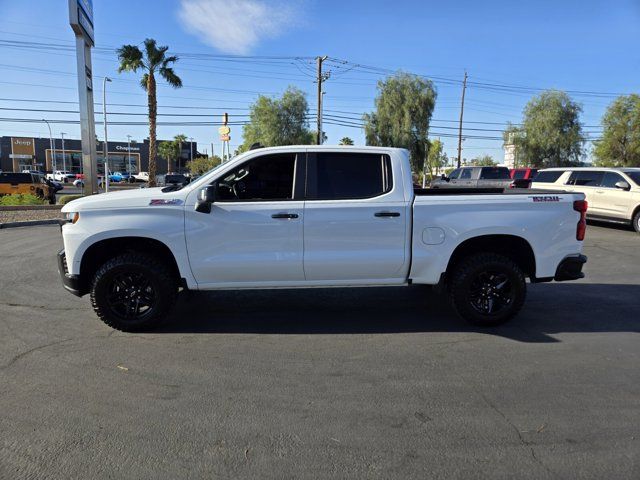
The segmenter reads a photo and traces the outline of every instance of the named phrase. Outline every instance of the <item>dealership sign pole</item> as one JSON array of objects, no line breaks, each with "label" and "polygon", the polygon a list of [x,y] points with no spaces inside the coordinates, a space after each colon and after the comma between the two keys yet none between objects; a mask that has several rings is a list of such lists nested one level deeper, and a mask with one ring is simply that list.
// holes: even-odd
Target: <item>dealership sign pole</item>
[{"label": "dealership sign pole", "polygon": [[80,115],[82,152],[82,161],[84,177],[83,193],[88,196],[97,192],[97,161],[94,110],[91,53],[91,49],[94,45],[93,11],[92,0],[69,0],[69,14],[70,24],[75,34],[76,42],[77,71]]}]

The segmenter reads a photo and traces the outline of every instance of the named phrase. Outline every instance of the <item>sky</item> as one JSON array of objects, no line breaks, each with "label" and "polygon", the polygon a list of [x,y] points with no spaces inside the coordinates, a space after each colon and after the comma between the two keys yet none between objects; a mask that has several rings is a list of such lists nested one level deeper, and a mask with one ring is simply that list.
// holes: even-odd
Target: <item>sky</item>
[{"label": "sky", "polygon": [[[414,73],[433,80],[438,94],[429,137],[442,139],[449,157],[457,156],[457,125],[464,72],[469,73],[464,112],[463,159],[488,154],[500,163],[503,159],[501,133],[507,122],[520,123],[524,106],[532,96],[547,88],[565,89],[583,107],[582,122],[590,139],[601,134],[600,120],[607,106],[618,94],[640,93],[640,0],[446,1],[225,0],[93,0],[96,46],[93,52],[95,111],[102,111],[102,77],[107,76],[114,80],[107,87],[110,140],[126,141],[127,134],[141,141],[147,137],[145,92],[139,87],[139,73],[118,73],[115,49],[123,44],[139,44],[149,36],[181,57],[174,67],[185,87],[176,90],[158,82],[159,119],[158,138],[165,139],[183,133],[197,141],[199,152],[220,153],[217,125],[188,125],[183,122],[219,122],[223,112],[229,112],[231,122],[246,122],[250,106],[260,94],[277,97],[291,84],[306,93],[312,115],[316,109],[315,57],[326,55],[325,69],[331,77],[324,83],[324,128],[330,145],[347,136],[364,146],[361,115],[374,109],[377,82],[398,71]],[[66,0],[0,0],[0,135],[49,137],[43,118],[51,121],[54,137],[65,131],[66,138],[79,138],[79,125],[57,121],[77,121],[77,84],[73,34],[69,24]],[[243,142],[241,125],[231,125],[231,148]],[[99,139],[103,138],[102,126],[95,126]]]}]

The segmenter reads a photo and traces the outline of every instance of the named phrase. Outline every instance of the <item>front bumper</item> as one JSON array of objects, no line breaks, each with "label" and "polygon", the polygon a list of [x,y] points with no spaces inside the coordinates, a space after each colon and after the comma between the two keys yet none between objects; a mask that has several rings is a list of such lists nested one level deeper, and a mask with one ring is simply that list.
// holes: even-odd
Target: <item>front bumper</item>
[{"label": "front bumper", "polygon": [[79,275],[73,275],[68,273],[65,253],[64,248],[58,252],[57,256],[58,268],[58,272],[61,278],[64,288],[73,294],[80,297],[84,294],[81,287],[81,280]]},{"label": "front bumper", "polygon": [[557,268],[554,280],[559,281],[576,280],[582,278],[585,276],[582,270],[583,266],[587,261],[587,257],[584,255],[565,257],[560,263]]}]

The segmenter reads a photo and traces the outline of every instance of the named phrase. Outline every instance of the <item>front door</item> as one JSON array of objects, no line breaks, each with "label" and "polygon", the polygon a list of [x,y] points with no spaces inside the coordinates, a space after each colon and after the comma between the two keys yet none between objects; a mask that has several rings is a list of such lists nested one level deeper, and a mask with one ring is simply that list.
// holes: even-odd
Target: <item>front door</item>
[{"label": "front door", "polygon": [[216,181],[217,197],[209,213],[201,213],[190,209],[186,211],[185,231],[190,264],[194,277],[201,288],[284,285],[288,282],[298,283],[304,280],[303,263],[303,201],[297,192],[303,192],[305,153],[268,154],[251,159],[226,173]]},{"label": "front door", "polygon": [[307,281],[333,281],[337,283],[354,280],[388,283],[404,282],[408,263],[407,242],[407,216],[409,212],[401,184],[394,188],[394,177],[400,184],[403,175],[393,175],[391,161],[387,155],[350,152],[322,152],[309,156],[308,170],[307,198],[305,202],[304,243],[304,268]]}]

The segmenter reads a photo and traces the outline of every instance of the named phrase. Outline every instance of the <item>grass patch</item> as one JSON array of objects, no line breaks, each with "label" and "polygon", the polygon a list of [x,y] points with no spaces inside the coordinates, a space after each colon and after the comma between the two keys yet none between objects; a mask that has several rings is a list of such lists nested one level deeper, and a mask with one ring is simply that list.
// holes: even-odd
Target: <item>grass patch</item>
[{"label": "grass patch", "polygon": [[9,195],[0,196],[0,206],[13,206],[36,205],[41,205],[45,204],[46,200],[41,199],[34,195],[30,194],[11,194]]},{"label": "grass patch", "polygon": [[58,204],[63,205],[65,205],[71,201],[74,200],[84,197],[81,195],[62,195],[64,196],[60,196],[58,200]]}]

